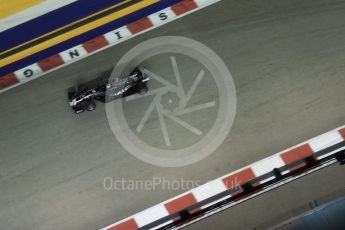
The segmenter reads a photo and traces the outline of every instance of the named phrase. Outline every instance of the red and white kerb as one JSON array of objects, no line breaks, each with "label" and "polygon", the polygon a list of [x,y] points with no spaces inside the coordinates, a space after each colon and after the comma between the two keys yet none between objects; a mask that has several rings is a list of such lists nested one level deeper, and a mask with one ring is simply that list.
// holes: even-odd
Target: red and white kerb
[{"label": "red and white kerb", "polygon": [[143,33],[184,16],[195,11],[199,10],[219,1],[221,0],[183,0],[183,1],[141,19],[88,41],[82,44],[71,48],[58,54],[52,56],[7,75],[0,77],[0,93],[9,89],[37,78],[48,72],[72,63],[104,49],[122,42],[142,33]]},{"label": "red and white kerb", "polygon": [[[261,160],[241,169],[223,176],[191,190],[185,193],[147,209],[130,217],[103,228],[102,230],[132,230],[137,229],[164,217],[184,209],[192,205],[239,185],[247,182],[271,171],[275,168],[278,168],[290,163],[306,157],[314,153],[332,146],[338,143],[345,141],[345,126],[343,126],[314,138],[310,140]],[[302,164],[290,170],[291,171],[295,170],[304,165]],[[236,195],[237,193],[229,194],[227,198]],[[319,159],[326,157],[326,154]],[[262,183],[266,181],[261,181]]]}]

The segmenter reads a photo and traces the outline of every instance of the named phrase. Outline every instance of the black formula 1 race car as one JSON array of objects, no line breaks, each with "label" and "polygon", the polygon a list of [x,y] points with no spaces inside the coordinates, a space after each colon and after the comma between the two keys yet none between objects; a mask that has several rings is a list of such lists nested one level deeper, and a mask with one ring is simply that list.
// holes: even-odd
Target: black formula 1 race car
[{"label": "black formula 1 race car", "polygon": [[124,78],[118,78],[101,81],[97,87],[91,88],[87,87],[83,87],[77,92],[72,92],[74,91],[68,93],[69,104],[76,114],[86,111],[91,111],[95,110],[96,106],[96,100],[104,103],[110,101],[138,93],[140,94],[144,94],[148,91],[147,82],[149,81],[150,77],[144,72],[144,68],[136,67],[128,77]]}]

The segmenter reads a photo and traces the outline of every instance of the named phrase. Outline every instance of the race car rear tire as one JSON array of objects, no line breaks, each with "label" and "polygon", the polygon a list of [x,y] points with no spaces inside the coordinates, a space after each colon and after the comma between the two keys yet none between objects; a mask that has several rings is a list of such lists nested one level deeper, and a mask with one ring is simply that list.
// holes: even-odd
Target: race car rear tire
[{"label": "race car rear tire", "polygon": [[96,108],[96,103],[93,101],[89,102],[86,106],[86,110],[89,111],[94,111]]},{"label": "race car rear tire", "polygon": [[75,113],[77,114],[81,113],[85,111],[84,107],[80,105],[79,105],[72,107]]},{"label": "race car rear tire", "polygon": [[73,111],[77,114],[84,112],[84,110],[82,109],[76,109]]},{"label": "race car rear tire", "polygon": [[73,98],[75,94],[75,92],[68,92],[68,99],[71,101]]}]

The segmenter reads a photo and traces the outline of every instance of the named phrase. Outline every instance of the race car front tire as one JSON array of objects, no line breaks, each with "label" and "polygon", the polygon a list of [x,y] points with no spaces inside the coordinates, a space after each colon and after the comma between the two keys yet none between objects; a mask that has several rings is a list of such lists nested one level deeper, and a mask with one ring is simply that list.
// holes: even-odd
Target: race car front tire
[{"label": "race car front tire", "polygon": [[147,93],[148,89],[147,85],[145,84],[144,84],[141,86],[140,87],[138,91],[138,94],[143,95]]}]

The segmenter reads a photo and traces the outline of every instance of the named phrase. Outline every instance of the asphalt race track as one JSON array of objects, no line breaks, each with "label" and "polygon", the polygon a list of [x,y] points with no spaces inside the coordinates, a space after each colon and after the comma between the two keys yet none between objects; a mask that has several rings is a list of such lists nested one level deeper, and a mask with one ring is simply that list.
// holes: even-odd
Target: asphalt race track
[{"label": "asphalt race track", "polygon": [[[76,229],[91,230],[98,229],[181,193],[182,189],[164,189],[160,187],[150,191],[138,190],[108,190],[104,188],[104,178],[110,177],[116,180],[143,181],[158,177],[170,181],[182,179],[203,182],[218,177],[344,124],[345,120],[345,2],[338,0],[250,0],[246,1],[224,0],[219,3],[125,42],[35,80],[6,92],[0,95],[0,189],[0,229]],[[107,77],[119,59],[132,47],[148,39],[166,35],[187,37],[203,43],[219,55],[231,71],[237,91],[237,111],[232,130],[223,143],[213,154],[198,162],[184,167],[172,168],[155,166],[144,162],[131,155],[115,138],[109,126],[104,105],[100,104],[94,112],[74,115],[68,106],[66,92],[71,86],[100,77]],[[336,165],[313,174],[256,198],[189,227],[189,229],[241,229],[265,229],[324,202],[345,194],[345,168]],[[189,87],[200,69],[192,60],[176,56],[177,62],[181,64],[182,82]],[[142,138],[150,144],[165,148],[159,128],[155,123],[158,118],[153,116]],[[129,105],[125,113],[133,123],[142,117],[142,108],[153,98],[147,97],[137,107]],[[173,74],[168,62],[153,58],[147,65],[152,69],[166,76]],[[185,130],[169,128],[171,140],[185,145],[183,141],[192,139],[194,135]],[[214,88],[206,87],[195,92],[193,104],[216,96]],[[194,115],[192,121],[206,129],[208,118],[215,116],[211,111],[201,115]]]}]

